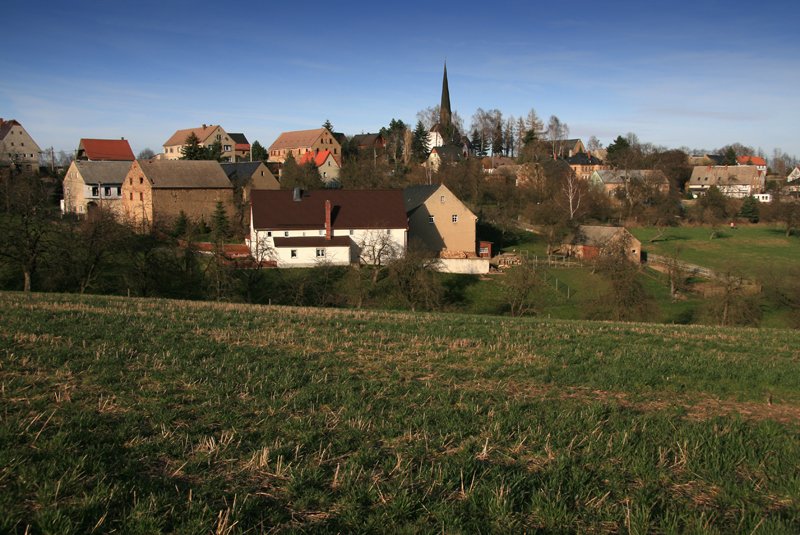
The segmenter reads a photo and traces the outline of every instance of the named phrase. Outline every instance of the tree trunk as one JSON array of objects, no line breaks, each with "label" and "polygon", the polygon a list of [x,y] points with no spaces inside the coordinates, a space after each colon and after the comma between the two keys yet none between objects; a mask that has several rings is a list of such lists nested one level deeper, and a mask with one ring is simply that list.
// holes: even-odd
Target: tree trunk
[{"label": "tree trunk", "polygon": [[25,271],[24,269],[24,286],[23,291],[26,292],[30,292],[31,290],[31,275],[30,271],[26,269]]}]

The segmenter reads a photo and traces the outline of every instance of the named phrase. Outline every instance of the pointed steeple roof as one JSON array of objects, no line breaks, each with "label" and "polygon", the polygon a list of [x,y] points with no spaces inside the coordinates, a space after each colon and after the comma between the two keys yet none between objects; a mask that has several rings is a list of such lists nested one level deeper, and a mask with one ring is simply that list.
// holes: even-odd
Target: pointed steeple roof
[{"label": "pointed steeple roof", "polygon": [[451,116],[452,116],[450,100],[446,64],[445,60],[443,78],[441,102],[440,107],[440,118],[439,122],[441,126],[449,129],[451,122]]}]

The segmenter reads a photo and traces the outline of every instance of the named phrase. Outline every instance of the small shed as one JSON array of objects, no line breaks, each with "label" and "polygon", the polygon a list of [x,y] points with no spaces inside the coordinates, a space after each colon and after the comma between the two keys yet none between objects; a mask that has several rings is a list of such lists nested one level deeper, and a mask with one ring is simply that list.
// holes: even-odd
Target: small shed
[{"label": "small shed", "polygon": [[637,239],[624,227],[615,227],[582,225],[562,244],[561,251],[570,256],[584,260],[591,260],[610,253],[615,247],[624,245],[626,249],[626,255],[632,262],[639,263],[642,257],[641,248],[641,242]]}]

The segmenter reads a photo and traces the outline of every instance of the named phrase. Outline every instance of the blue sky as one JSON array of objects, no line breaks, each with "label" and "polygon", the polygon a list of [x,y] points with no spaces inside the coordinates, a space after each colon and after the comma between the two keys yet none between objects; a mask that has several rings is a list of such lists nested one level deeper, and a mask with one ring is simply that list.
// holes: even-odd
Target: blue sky
[{"label": "blue sky", "polygon": [[452,105],[468,124],[476,108],[498,108],[506,115],[523,116],[533,107],[544,120],[554,114],[569,125],[573,137],[597,136],[606,145],[617,135],[634,131],[641,140],[670,147],[713,148],[737,141],[761,149],[769,156],[775,146],[800,157],[800,41],[797,37],[796,4],[768,0],[755,4],[716,1],[630,2],[392,2],[215,3],[196,2],[12,2],[3,8],[4,24],[5,44],[0,52],[0,117],[18,119],[41,146],[74,151],[81,137],[127,137],[135,152],[147,147],[157,151],[176,129],[219,123],[229,132],[241,132],[267,146],[283,131],[318,127],[327,119],[348,135],[377,130],[396,117],[414,123],[419,110],[439,103],[443,60],[447,59]]}]

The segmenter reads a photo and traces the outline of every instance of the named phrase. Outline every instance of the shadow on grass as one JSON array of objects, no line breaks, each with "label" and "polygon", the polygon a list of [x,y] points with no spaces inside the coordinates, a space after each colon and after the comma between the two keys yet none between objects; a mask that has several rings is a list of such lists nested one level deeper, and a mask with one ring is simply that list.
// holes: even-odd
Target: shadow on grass
[{"label": "shadow on grass", "polygon": [[479,276],[475,275],[448,275],[442,282],[444,289],[444,303],[447,305],[465,305],[470,304],[467,294],[467,289],[479,283]]}]

